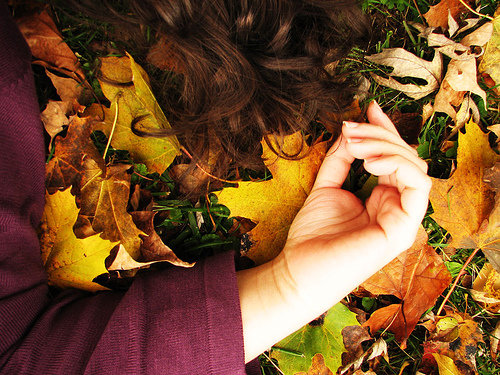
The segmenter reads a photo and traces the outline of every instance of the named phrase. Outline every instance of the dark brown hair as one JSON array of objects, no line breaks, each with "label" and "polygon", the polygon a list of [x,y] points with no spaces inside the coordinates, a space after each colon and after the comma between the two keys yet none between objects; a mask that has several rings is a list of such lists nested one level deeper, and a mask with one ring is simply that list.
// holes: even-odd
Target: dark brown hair
[{"label": "dark brown hair", "polygon": [[[351,101],[352,84],[329,73],[324,67],[344,57],[353,45],[366,39],[368,32],[367,21],[355,0],[128,0],[126,5],[129,11],[127,16],[111,12],[107,20],[125,27],[131,23],[147,25],[166,41],[172,57],[178,61],[176,77],[178,90],[177,98],[161,104],[169,115],[175,133],[181,136],[183,145],[197,158],[206,156],[209,145],[209,134],[213,134],[222,146],[224,157],[236,166],[253,167],[260,162],[260,140],[271,135],[284,135],[300,130],[308,131],[311,121],[326,119],[325,113],[339,111]],[[140,134],[144,136],[170,135],[171,131],[166,131]],[[280,155],[291,158],[297,155]],[[171,87],[173,81],[164,83]]]}]

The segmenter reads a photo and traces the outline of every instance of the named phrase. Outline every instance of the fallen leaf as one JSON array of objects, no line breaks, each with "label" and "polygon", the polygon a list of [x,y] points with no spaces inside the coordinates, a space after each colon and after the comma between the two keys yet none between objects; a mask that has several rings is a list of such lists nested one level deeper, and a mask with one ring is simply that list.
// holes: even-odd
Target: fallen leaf
[{"label": "fallen leaf", "polygon": [[344,327],[354,325],[359,325],[354,314],[346,307],[340,303],[333,307],[323,316],[307,325],[276,344],[271,350],[270,356],[278,361],[279,366],[282,372],[286,375],[290,375],[302,372],[308,372],[312,364],[313,357],[317,354],[321,354],[324,359],[324,363],[328,369],[335,373],[337,369],[341,366],[341,356],[345,349],[341,332]]},{"label": "fallen leaf", "polygon": [[439,371],[439,375],[462,375],[462,373],[460,372],[451,358],[440,354],[438,353],[433,353],[433,357],[434,357],[438,365]]},{"label": "fallen leaf", "polygon": [[431,216],[436,222],[450,233],[452,238],[449,245],[456,248],[478,248],[496,250],[500,245],[500,229],[497,222],[487,223],[494,204],[494,192],[483,179],[485,169],[492,167],[499,157],[490,147],[488,138],[475,123],[470,122],[465,126],[466,134],[458,133],[457,168],[450,178],[446,180],[433,178],[433,186],[430,193],[430,199],[434,212]]},{"label": "fallen leaf", "polygon": [[[448,14],[455,19],[459,19],[459,15],[467,9],[459,0],[441,0],[437,5],[431,6],[428,12],[423,15],[429,25],[433,27],[440,27],[444,30],[447,30],[448,24]],[[466,3],[471,3],[467,0],[465,0]]]},{"label": "fallen leaf", "polygon": [[155,66],[160,69],[174,72],[178,74],[184,74],[184,69],[182,65],[182,60],[176,52],[172,42],[168,40],[165,36],[162,36],[150,49],[146,58],[149,63]]},{"label": "fallen leaf", "polygon": [[498,321],[495,328],[491,334],[490,339],[490,351],[492,359],[497,363],[497,359],[499,351],[500,333],[500,321]]},{"label": "fallen leaf", "polygon": [[170,125],[155,98],[149,84],[149,79],[143,69],[129,55],[125,57],[108,57],[102,59],[100,83],[103,93],[111,103],[111,108],[94,108],[93,113],[99,116],[100,111],[104,111],[105,117],[99,128],[109,137],[112,131],[116,113],[117,115],[116,127],[111,138],[111,144],[115,149],[128,150],[135,162],[145,164],[150,172],[163,173],[180,151],[180,146],[176,136],[148,137],[137,136],[132,129],[132,125],[137,131],[157,133],[164,129],[169,129]]},{"label": "fallen leaf", "polygon": [[445,80],[447,80],[453,90],[458,91],[467,91],[480,96],[483,100],[483,105],[487,105],[486,95],[485,91],[480,88],[477,82],[477,75],[476,60],[474,56],[470,56],[466,59],[457,60],[453,58],[448,65]]},{"label": "fallen leaf", "polygon": [[[219,203],[229,207],[232,216],[246,217],[258,225],[248,233],[253,246],[246,255],[257,264],[262,264],[274,258],[282,249],[286,241],[289,228],[295,216],[302,206],[312,187],[318,170],[326,153],[326,142],[322,142],[310,147],[304,144],[301,154],[306,156],[298,160],[287,160],[276,156],[263,141],[263,152],[262,156],[273,177],[270,181],[258,182],[239,182],[237,188],[227,187],[218,194]],[[283,151],[292,154],[298,151],[302,145],[302,137],[298,132],[284,138]]]},{"label": "fallen leaf", "polygon": [[300,372],[296,374],[298,375],[334,375],[334,373],[326,366],[324,358],[322,354],[318,353],[319,354],[314,355],[312,359],[312,363],[307,373],[303,372]]},{"label": "fallen leaf", "polygon": [[477,277],[474,281],[472,287],[469,291],[474,300],[480,304],[486,310],[492,313],[500,313],[500,273],[497,272],[490,263],[485,263]]},{"label": "fallen leaf", "polygon": [[[500,7],[498,7],[495,13],[495,17],[492,22],[493,26],[493,32],[491,37],[487,44],[479,66],[479,71],[482,73],[487,73],[496,84],[496,85],[500,84],[500,69],[499,65],[500,57]],[[500,91],[497,86],[496,91],[500,95]]]},{"label": "fallen leaf", "polygon": [[372,334],[382,328],[386,328],[395,334],[397,340],[401,342],[402,349],[406,346],[406,340],[413,330],[421,316],[425,311],[434,305],[436,300],[442,292],[450,283],[451,277],[440,256],[436,254],[433,248],[427,244],[427,235],[422,226],[417,235],[417,239],[411,248],[400,255],[362,284],[363,288],[375,295],[386,294],[392,294],[401,300],[401,304],[393,304],[375,311],[364,325],[369,327]]},{"label": "fallen leaf", "polygon": [[106,272],[105,261],[111,250],[117,243],[102,239],[98,234],[84,239],[78,239],[73,232],[73,227],[78,215],[78,209],[75,202],[75,197],[70,193],[70,189],[56,193],[52,195],[46,194],[46,202],[41,224],[42,233],[40,238],[42,258],[48,277],[49,283],[62,288],[71,287],[92,291],[105,289],[98,284],[91,282],[95,277]]},{"label": "fallen leaf", "polygon": [[185,262],[178,258],[172,250],[168,246],[164,244],[160,237],[154,229],[153,220],[156,212],[150,211],[141,211],[137,212],[132,212],[131,215],[134,222],[139,230],[143,231],[146,235],[140,235],[143,241],[140,247],[141,261],[166,261],[177,266],[188,267],[192,267],[194,263]]},{"label": "fallen leaf", "polygon": [[[470,316],[465,313],[454,312],[450,310],[445,310],[446,316],[435,317],[436,321],[435,323],[436,331],[429,331],[429,339],[424,344],[424,357],[429,358],[429,355],[439,354],[449,357],[460,370],[468,367],[470,370],[477,371],[475,358],[478,350],[478,344],[483,342],[482,333],[477,323],[472,320]],[[441,324],[444,320],[445,324]]]},{"label": "fallen leaf", "polygon": [[459,25],[452,15],[450,10],[448,10],[448,32],[451,38],[459,29]]},{"label": "fallen leaf", "polygon": [[40,13],[18,19],[17,24],[19,28],[26,40],[31,50],[32,54],[35,58],[47,63],[55,69],[59,70],[63,69],[67,73],[77,73],[80,77],[84,77],[83,71],[81,70],[79,62],[75,55],[63,40],[54,22],[46,10],[44,10]]},{"label": "fallen leaf", "polygon": [[[380,53],[366,57],[367,60],[375,63],[392,67],[393,71],[389,74],[390,78],[385,78],[372,74],[373,79],[380,84],[400,91],[412,98],[416,99],[420,99],[436,90],[441,82],[443,65],[442,62],[442,55],[436,52],[432,61],[426,61],[401,48],[387,49]],[[410,77],[419,78],[424,80],[428,83],[424,85],[408,84],[403,84],[391,77]]]},{"label": "fallen leaf", "polygon": [[84,217],[91,223],[92,227],[102,238],[121,243],[134,259],[139,259],[141,240],[139,235],[144,234],[134,223],[131,216],[126,210],[130,192],[130,174],[126,173],[130,166],[121,164],[109,166],[105,170],[93,159],[85,156],[83,164],[84,168],[78,185],[79,193],[80,216]]},{"label": "fallen leaf", "polygon": [[[366,328],[358,325],[348,326],[342,330],[343,342],[346,349],[346,352],[342,354],[342,363],[347,364],[357,360],[361,357],[361,361],[362,362],[365,353],[362,347],[363,342],[371,339],[370,335]],[[355,365],[354,370],[356,370],[360,367],[361,363],[360,364],[356,367]]]},{"label": "fallen leaf", "polygon": [[53,73],[46,69],[46,74],[50,79],[58,94],[60,98],[63,102],[88,104],[87,103],[91,97],[91,93],[89,91],[86,87],[84,83],[79,82],[73,78],[69,77],[63,77]]},{"label": "fallen leaf", "polygon": [[478,46],[482,47],[486,45],[491,38],[493,33],[493,22],[488,22],[483,25],[471,33],[463,37],[460,42],[462,44],[469,47],[472,46]]},{"label": "fallen leaf", "polygon": [[51,139],[49,149],[50,151],[52,142],[55,136],[63,130],[65,126],[69,125],[69,119],[66,114],[68,111],[68,103],[63,102],[59,101],[55,101],[49,100],[48,104],[41,114],[41,119],[43,124],[46,131],[49,135]]},{"label": "fallen leaf", "polygon": [[148,268],[152,264],[160,262],[160,261],[138,262],[132,258],[123,245],[120,244],[111,250],[110,256],[106,260],[106,267],[108,271],[140,270],[138,269]]},{"label": "fallen leaf", "polygon": [[456,120],[457,115],[455,107],[460,105],[465,95],[465,92],[461,91],[456,92],[445,78],[442,83],[438,92],[435,97],[433,111],[436,112],[441,112],[447,114],[452,120],[454,123]]},{"label": "fallen leaf", "polygon": [[46,187],[51,194],[58,190],[64,189],[74,184],[79,177],[80,179],[83,168],[83,156],[87,154],[89,158],[99,161],[101,167],[105,166],[97,149],[90,139],[90,135],[93,130],[93,121],[90,117],[81,118],[77,116],[72,116],[65,137],[57,137],[55,141],[55,153],[46,166]]},{"label": "fallen leaf", "polygon": [[463,128],[467,122],[471,120],[476,123],[479,123],[480,119],[480,113],[478,107],[472,99],[470,94],[467,94],[464,98],[456,115],[455,122],[454,130],[457,130]]}]

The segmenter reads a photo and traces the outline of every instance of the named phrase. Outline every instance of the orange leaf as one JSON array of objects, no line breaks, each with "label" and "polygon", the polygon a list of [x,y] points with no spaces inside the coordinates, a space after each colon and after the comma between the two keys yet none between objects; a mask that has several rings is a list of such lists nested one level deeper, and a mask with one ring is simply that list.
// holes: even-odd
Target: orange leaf
[{"label": "orange leaf", "polygon": [[[467,8],[458,0],[441,0],[437,5],[431,6],[428,12],[423,15],[429,25],[433,27],[441,27],[443,30],[447,30],[448,26],[448,10],[451,16],[455,19]],[[464,1],[470,5],[470,1],[466,0]]]},{"label": "orange leaf", "polygon": [[427,309],[433,306],[437,298],[449,284],[451,280],[450,275],[441,259],[427,243],[427,234],[421,227],[416,240],[411,248],[397,257],[390,263],[361,285],[372,294],[391,294],[399,298],[403,302],[399,304],[393,304],[375,311],[365,325],[370,327],[372,334],[379,329],[389,327],[390,331],[395,333],[397,339],[402,342],[404,348],[406,340],[412,332],[420,317]]}]

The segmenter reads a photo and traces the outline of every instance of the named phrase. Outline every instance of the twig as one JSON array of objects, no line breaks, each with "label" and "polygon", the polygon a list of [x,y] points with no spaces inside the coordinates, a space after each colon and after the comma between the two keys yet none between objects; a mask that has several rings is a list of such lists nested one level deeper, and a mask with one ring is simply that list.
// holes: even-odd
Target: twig
[{"label": "twig", "polygon": [[115,114],[113,123],[112,128],[110,134],[108,138],[108,141],[103,154],[103,160],[105,160],[107,153],[108,150],[110,146],[112,138],[113,137],[117,122],[118,116],[118,108],[119,108],[118,104],[118,100],[121,95],[122,94],[119,94],[115,97],[116,101],[115,100],[116,105]]},{"label": "twig", "polygon": [[438,316],[440,315],[445,305],[450,297],[452,293],[455,289],[461,276],[465,273],[465,270],[473,258],[477,253],[480,249],[481,248],[476,248],[468,258],[462,267],[454,282],[452,286],[448,292],[441,305],[436,314]]},{"label": "twig", "polygon": [[284,375],[284,374],[281,369],[277,366],[276,365],[266,353],[262,353],[262,355],[264,355],[273,366],[278,370],[280,374]]},{"label": "twig", "polygon": [[492,21],[494,18],[490,16],[479,13],[474,10],[467,4],[462,0],[459,0],[468,10],[478,16],[486,18]]},{"label": "twig", "polygon": [[413,0],[413,2],[417,10],[422,21],[422,22],[427,23],[425,18],[423,16],[417,4],[416,0]]}]

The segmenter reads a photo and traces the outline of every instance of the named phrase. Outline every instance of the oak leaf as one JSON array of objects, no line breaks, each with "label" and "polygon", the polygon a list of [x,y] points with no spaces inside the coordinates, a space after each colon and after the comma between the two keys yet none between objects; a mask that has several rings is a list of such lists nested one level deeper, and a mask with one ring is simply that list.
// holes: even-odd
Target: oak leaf
[{"label": "oak leaf", "polygon": [[275,257],[282,249],[286,241],[288,230],[295,216],[302,206],[312,187],[317,173],[326,153],[326,142],[322,142],[310,147],[304,144],[302,137],[299,133],[284,137],[283,151],[292,154],[299,151],[302,146],[304,147],[301,153],[304,157],[298,160],[287,160],[283,158],[278,158],[264,142],[262,156],[273,177],[270,181],[258,182],[239,182],[237,188],[225,188],[218,194],[219,202],[229,208],[232,216],[246,217],[257,224],[248,234],[253,245],[246,255],[258,264],[264,263]]},{"label": "oak leaf", "polygon": [[[99,127],[111,140],[111,145],[116,149],[128,150],[135,162],[145,164],[150,172],[157,172],[161,174],[172,162],[179,153],[180,146],[176,136],[162,137],[143,137],[135,134],[139,132],[156,133],[171,127],[168,121],[152,93],[147,74],[129,55],[124,57],[108,57],[101,60],[101,76],[99,80],[103,93],[111,103],[111,108],[94,108],[92,112],[98,116],[104,111],[104,120]],[[113,126],[116,119],[116,124],[113,132]]]},{"label": "oak leaf", "polygon": [[413,330],[421,316],[426,310],[433,306],[436,300],[442,292],[450,283],[451,277],[442,260],[435,252],[433,248],[427,244],[427,235],[422,226],[417,235],[417,239],[411,248],[400,255],[362,284],[363,288],[376,295],[385,294],[392,294],[401,300],[401,304],[393,304],[375,311],[364,325],[370,327],[372,334],[382,328],[387,328],[395,334],[397,340],[401,342],[402,347],[405,347],[407,339]]},{"label": "oak leaf", "polygon": [[[290,375],[309,371],[313,363],[314,355],[321,354],[324,360],[324,365],[335,374],[341,363],[341,355],[345,350],[341,330],[347,326],[359,325],[355,314],[349,311],[350,310],[339,302],[324,315],[289,336],[276,344],[271,350],[270,356],[278,361],[279,366],[282,372],[286,375]],[[316,361],[321,358],[316,358]]]},{"label": "oak leaf", "polygon": [[75,202],[75,198],[68,189],[63,191],[59,191],[52,195],[46,194],[46,203],[42,218],[41,226],[42,232],[40,240],[41,246],[42,260],[46,270],[50,284],[60,287],[71,287],[94,291],[105,289],[98,284],[91,282],[95,277],[106,272],[105,261],[111,250],[117,243],[102,239],[98,234],[84,239],[78,239],[73,232],[73,227],[78,215],[78,209]]},{"label": "oak leaf", "polygon": [[[479,72],[488,74],[492,78],[496,85],[500,85],[500,68],[499,64],[500,58],[500,6],[496,9],[494,21],[492,21],[493,27],[493,33],[489,41],[486,46],[484,54],[482,57],[481,62],[479,66]],[[497,86],[496,92],[500,94],[500,91]]]},{"label": "oak leaf", "polygon": [[[423,15],[429,25],[435,27],[441,27],[443,31],[447,29],[448,25],[448,14],[450,14],[454,19],[458,19],[458,17],[466,8],[460,0],[441,0],[437,5],[431,6],[428,12]],[[469,2],[469,6],[471,2],[466,0],[465,3]]]},{"label": "oak leaf", "polygon": [[[375,63],[392,67],[393,71],[389,74],[390,78],[386,78],[372,74],[373,79],[379,84],[398,90],[410,97],[416,99],[420,99],[433,92],[438,88],[442,78],[443,63],[442,56],[439,52],[435,52],[433,60],[429,61],[424,60],[401,48],[387,49],[380,53],[366,57],[367,60]],[[403,84],[392,77],[411,77],[423,79],[427,82],[425,85],[407,84]]]},{"label": "oak leaf", "polygon": [[104,169],[93,159],[86,156],[83,163],[84,168],[79,185],[79,204],[81,209],[79,214],[90,222],[95,232],[100,234],[102,238],[121,243],[132,257],[137,259],[140,253],[141,239],[139,235],[144,234],[134,223],[131,216],[126,210],[130,192],[130,176],[127,172],[129,165],[113,165]]},{"label": "oak leaf", "polygon": [[458,248],[479,248],[489,250],[500,250],[500,223],[494,219],[489,224],[489,218],[494,206],[494,192],[488,184],[483,180],[485,169],[492,167],[500,158],[490,147],[487,135],[474,122],[469,122],[466,126],[466,134],[458,133],[457,168],[449,179],[444,180],[433,178],[433,186],[430,193],[430,200],[434,210],[432,218],[452,235],[450,246]]},{"label": "oak leaf", "polygon": [[57,137],[55,141],[55,150],[54,155],[46,166],[46,187],[51,194],[58,190],[64,189],[74,184],[81,176],[83,169],[83,158],[85,154],[90,158],[99,161],[101,167],[105,166],[98,151],[90,139],[90,135],[93,130],[93,123],[90,117],[81,118],[77,116],[71,116],[67,132],[65,137]]}]

